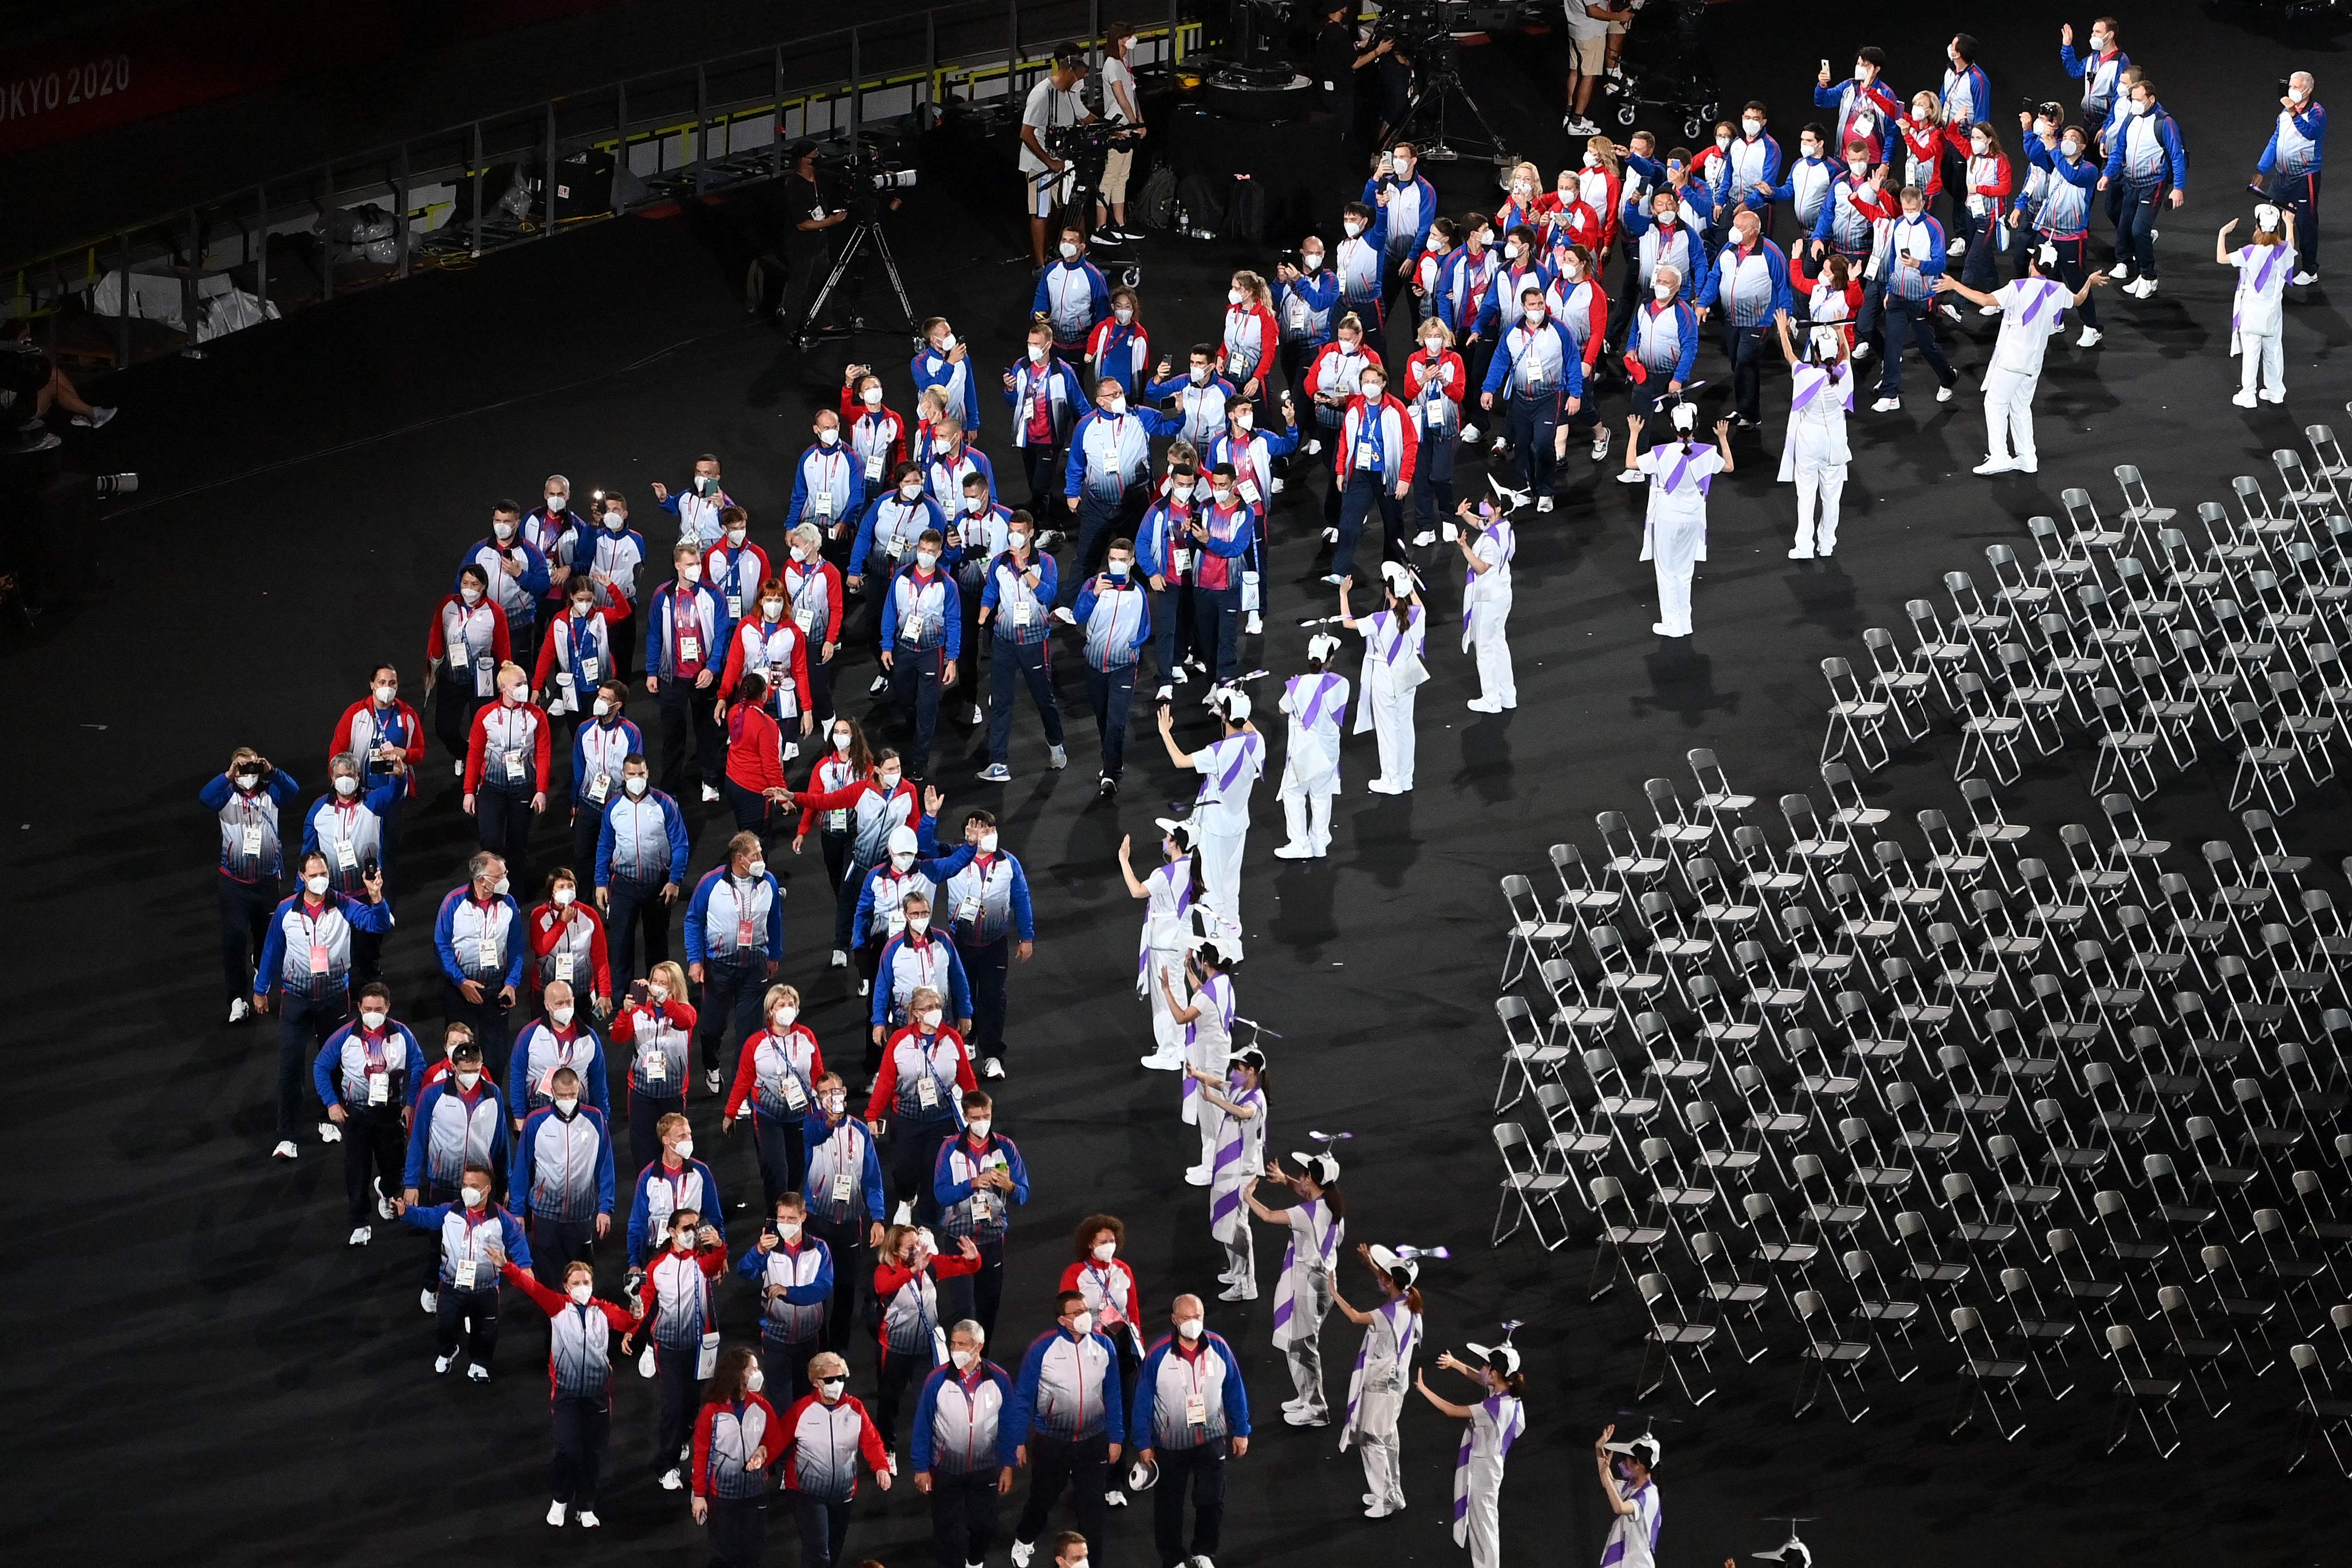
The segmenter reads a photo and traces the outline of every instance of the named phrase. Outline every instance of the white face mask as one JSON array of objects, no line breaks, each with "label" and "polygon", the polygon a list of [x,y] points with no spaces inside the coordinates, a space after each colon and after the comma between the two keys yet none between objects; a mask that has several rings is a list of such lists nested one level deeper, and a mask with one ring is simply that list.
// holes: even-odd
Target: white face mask
[{"label": "white face mask", "polygon": [[828,1403],[839,1401],[845,1388],[845,1379],[828,1379],[815,1385],[823,1396]]},{"label": "white face mask", "polygon": [[1122,306],[1114,308],[1114,317],[1118,323],[1124,325],[1131,323],[1135,313],[1131,308]]},{"label": "white face mask", "polygon": [[516,525],[500,519],[493,524],[494,536],[500,540],[510,539],[516,531]]},{"label": "white face mask", "polygon": [[[928,913],[910,914],[906,916],[906,922],[908,931],[918,936],[926,932],[930,923],[930,918]],[[938,1014],[935,1009],[927,1018],[935,1021]]]},{"label": "white face mask", "polygon": [[1238,287],[1229,287],[1228,296],[1229,304],[1234,306],[1241,306],[1248,297],[1245,290]]},{"label": "white face mask", "polygon": [[745,1387],[748,1392],[758,1393],[764,1388],[764,1372],[755,1365],[748,1371],[745,1381]]},{"label": "white face mask", "polygon": [[259,773],[249,772],[238,774],[236,780],[238,787],[243,789],[251,790],[258,787],[260,777]]},{"label": "white face mask", "polygon": [[1102,405],[1103,411],[1107,415],[1116,418],[1123,415],[1126,410],[1125,399],[1118,397],[1114,397],[1107,400]]},{"label": "white face mask", "polygon": [[1598,169],[1603,166],[1603,160],[1598,152],[1588,151],[1582,156],[1582,167],[1589,169]]},{"label": "white face mask", "polygon": [[1016,553],[1025,553],[1031,546],[1032,537],[1028,530],[1008,532],[1009,548]]},{"label": "white face mask", "polygon": [[1444,350],[1444,342],[1442,339],[1433,336],[1425,340],[1423,343],[1424,350],[1433,360],[1441,357]]},{"label": "white face mask", "polygon": [[690,1158],[693,1153],[694,1145],[693,1140],[690,1135],[680,1138],[675,1145],[675,1151],[681,1160]]},{"label": "white face mask", "polygon": [[1107,559],[1106,570],[1109,577],[1116,580],[1123,581],[1129,577],[1131,570],[1131,563],[1129,559]]},{"label": "white face mask", "polygon": [[1204,1320],[1198,1318],[1188,1318],[1179,1322],[1176,1326],[1180,1336],[1188,1341],[1197,1341],[1204,1332]]},{"label": "white face mask", "polygon": [[2062,141],[2062,150],[2065,157],[2072,160],[2080,158],[2083,149],[2083,143],[2070,138]]},{"label": "white face mask", "polygon": [[1254,428],[1254,415],[1247,413],[1235,413],[1232,418],[1234,429],[1238,433],[1247,433]]},{"label": "white face mask", "polygon": [[1081,1311],[1072,1316],[1069,1324],[1072,1333],[1082,1337],[1091,1333],[1094,1322],[1094,1314],[1089,1311]]},{"label": "white face mask", "polygon": [[1309,273],[1317,272],[1323,264],[1323,255],[1319,252],[1304,252],[1301,256],[1300,263],[1301,270]]},{"label": "white face mask", "polygon": [[560,908],[572,904],[576,897],[576,888],[569,884],[560,884],[553,889],[551,895],[552,903]]},{"label": "white face mask", "polygon": [[1822,149],[1820,144],[1812,142],[1801,143],[1801,155],[1808,160],[1817,160],[1822,156]]},{"label": "white face mask", "polygon": [[460,589],[460,595],[463,602],[469,607],[479,603],[483,596],[483,589],[468,582]]},{"label": "white face mask", "polygon": [[[584,599],[572,601],[572,613],[583,621],[594,612],[593,600]],[[741,541],[740,536],[731,535],[732,542],[740,545]]]},{"label": "white face mask", "polygon": [[[940,1027],[943,1018],[943,1009],[932,1008],[924,1011],[920,1016],[920,1023],[926,1030],[936,1030]],[[910,926],[915,923],[910,919]]]},{"label": "white face mask", "polygon": [[987,1137],[992,1125],[992,1118],[974,1117],[968,1124],[968,1131],[971,1137],[984,1141]]},{"label": "white face mask", "polygon": [[901,780],[900,773],[894,770],[887,770],[877,773],[876,781],[879,789],[887,795],[898,788]]},{"label": "white face mask", "polygon": [[1853,68],[1853,76],[1855,80],[1867,80],[1871,74],[1872,68],[1865,62],[1857,62]]},{"label": "white face mask", "polygon": [[782,600],[771,599],[762,601],[762,612],[765,619],[772,622],[781,621],[785,606]]},{"label": "white face mask", "polygon": [[935,566],[940,556],[936,550],[918,550],[916,559],[918,567],[927,572]]},{"label": "white face mask", "polygon": [[2088,40],[2093,53],[2104,53],[2108,44],[2109,40],[2105,36],[2093,33]]},{"label": "white face mask", "polygon": [[1073,259],[1077,256],[1079,247],[1075,242],[1063,241],[1058,247],[1060,256],[1066,260]]},{"label": "white face mask", "polygon": [[1514,181],[1513,188],[1514,193],[1523,198],[1532,195],[1534,187],[1532,182],[1528,180]]},{"label": "white face mask", "polygon": [[312,897],[323,897],[328,890],[330,880],[328,876],[322,873],[311,875],[305,879],[305,889]]},{"label": "white face mask", "polygon": [[780,1239],[789,1243],[797,1243],[803,1234],[803,1227],[802,1221],[777,1219],[776,1228]]},{"label": "white face mask", "polygon": [[481,1076],[479,1070],[459,1070],[453,1074],[460,1090],[471,1091],[478,1082]]},{"label": "white face mask", "polygon": [[1375,380],[1367,379],[1360,383],[1362,394],[1367,400],[1377,401],[1383,396],[1385,389],[1384,382]]},{"label": "white face mask", "polygon": [[359,781],[355,777],[349,775],[337,775],[333,782],[337,794],[347,797],[356,794],[359,787]]},{"label": "white face mask", "polygon": [[1751,138],[1760,134],[1763,129],[1763,121],[1752,119],[1743,119],[1741,125],[1744,134]]},{"label": "white face mask", "polygon": [[755,880],[764,875],[766,871],[766,863],[762,858],[754,858],[748,862],[744,874],[746,878]]},{"label": "white face mask", "polygon": [[[646,776],[641,775],[625,778],[624,784],[625,789],[631,797],[642,797],[648,789],[649,780]],[[600,706],[610,706],[600,704]]]},{"label": "white face mask", "polygon": [[[576,1113],[579,1103],[577,1096],[560,1096],[554,1098],[552,1103],[558,1111],[567,1117]],[[568,1015],[571,1009],[567,1009],[562,1010]]]},{"label": "white face mask", "polygon": [[1394,167],[1399,180],[1410,179],[1414,164],[1414,160],[1409,157],[1399,157],[1394,162]]},{"label": "white face mask", "polygon": [[836,732],[832,737],[833,747],[837,751],[846,753],[850,748],[854,738],[850,734]]},{"label": "white face mask", "polygon": [[669,989],[666,984],[656,982],[648,986],[648,998],[656,1005],[663,1004],[669,998]]},{"label": "white face mask", "polygon": [[[725,537],[730,546],[740,547],[745,541],[748,532],[747,528],[738,527],[727,529]],[[832,444],[829,441],[826,444]]]},{"label": "white face mask", "polygon": [[550,1021],[559,1030],[568,1028],[575,1015],[576,1008],[572,1003],[550,1007],[549,1011]]},{"label": "white face mask", "polygon": [[380,706],[390,706],[396,702],[398,695],[398,688],[396,685],[378,685],[373,689],[376,701]]},{"label": "white face mask", "polygon": [[479,1186],[468,1186],[463,1189],[463,1204],[469,1208],[478,1208],[483,1207],[487,1200],[488,1195],[487,1190]]},{"label": "white face mask", "polygon": [[904,502],[913,504],[919,501],[922,494],[922,486],[919,480],[902,484],[898,486],[898,494]]},{"label": "white face mask", "polygon": [[1718,150],[1727,150],[1733,139],[1729,132],[1718,133],[1716,140]]},{"label": "white face mask", "polygon": [[839,430],[832,425],[816,429],[815,436],[819,444],[829,448],[837,444],[839,439]]},{"label": "white face mask", "polygon": [[1189,368],[1189,378],[1192,383],[1196,386],[1205,385],[1209,380],[1212,372],[1211,367],[1200,366]]},{"label": "white face mask", "polygon": [[699,582],[702,573],[701,566],[695,562],[688,562],[678,568],[679,579],[688,585]]},{"label": "white face mask", "polygon": [[1847,161],[1847,166],[1851,174],[1857,180],[1866,176],[1869,167],[1867,159],[1853,158]]},{"label": "white face mask", "polygon": [[789,1029],[798,1017],[798,1007],[791,1003],[780,1003],[772,1013],[772,1020],[774,1030],[781,1032]]},{"label": "white face mask", "polygon": [[593,1290],[593,1283],[583,1282],[572,1285],[567,1292],[571,1300],[576,1304],[584,1306],[592,1300]]},{"label": "white face mask", "polygon": [[1350,237],[1358,237],[1363,233],[1365,225],[1360,220],[1349,218],[1343,221],[1344,231]]},{"label": "white face mask", "polygon": [[508,877],[502,874],[497,881],[492,891],[495,897],[505,897],[510,891],[510,883]]},{"label": "white face mask", "polygon": [[2293,100],[2298,103],[2305,101],[2308,96],[2307,89],[2298,86],[2289,88],[2288,95]]},{"label": "white face mask", "polygon": [[949,353],[956,347],[957,340],[952,331],[946,331],[941,334],[937,346],[937,351],[941,354]]},{"label": "white face mask", "polygon": [[1989,151],[1989,144],[1983,137],[1971,137],[1971,149],[1973,153],[1979,156],[1986,155]]},{"label": "white face mask", "polygon": [[525,695],[525,687],[512,685],[502,685],[500,689],[501,701],[510,706],[521,704]]},{"label": "white face mask", "polygon": [[1540,326],[1546,318],[1546,308],[1540,305],[1526,307],[1523,312],[1525,321],[1530,326]]},{"label": "white face mask", "polygon": [[625,514],[616,510],[604,512],[604,520],[608,529],[617,533],[625,530],[626,526]]},{"label": "white face mask", "polygon": [[1653,286],[1655,298],[1661,301],[1670,300],[1675,297],[1677,287],[1675,283],[1660,282]]},{"label": "white face mask", "polygon": [[1522,247],[1517,241],[1507,242],[1503,252],[1507,260],[1516,260],[1522,255]]},{"label": "white face mask", "polygon": [[1107,1263],[1115,1257],[1117,1247],[1115,1242],[1106,1241],[1096,1244],[1092,1249],[1092,1255],[1097,1261]]},{"label": "white face mask", "polygon": [[795,565],[805,565],[809,563],[815,553],[806,547],[794,544],[788,551],[789,559]]},{"label": "white face mask", "polygon": [[383,1027],[389,1015],[382,1010],[367,1009],[361,1012],[361,1019],[364,1028],[371,1031],[379,1030]]},{"label": "white face mask", "polygon": [[1033,343],[1028,346],[1027,352],[1029,360],[1034,363],[1041,363],[1045,360],[1048,350],[1045,345]]},{"label": "white face mask", "polygon": [[902,873],[909,870],[918,857],[912,852],[893,853],[889,858],[894,868]]},{"label": "white face mask", "polygon": [[861,394],[861,400],[867,408],[879,408],[884,401],[884,391],[877,387],[866,389]]},{"label": "white face mask", "polygon": [[958,1349],[950,1352],[951,1361],[958,1371],[968,1371],[977,1358],[973,1352]]},{"label": "white face mask", "polygon": [[1212,492],[1213,502],[1220,507],[1230,507],[1234,493],[1230,486],[1214,486]]}]

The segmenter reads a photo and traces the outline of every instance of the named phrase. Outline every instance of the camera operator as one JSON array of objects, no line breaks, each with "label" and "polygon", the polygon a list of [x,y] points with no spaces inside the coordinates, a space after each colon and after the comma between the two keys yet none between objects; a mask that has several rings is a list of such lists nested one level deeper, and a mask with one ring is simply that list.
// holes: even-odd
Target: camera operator
[{"label": "camera operator", "polygon": [[1127,57],[1134,44],[1137,30],[1132,23],[1118,23],[1108,29],[1101,73],[1104,118],[1133,129],[1115,141],[1107,157],[1097,202],[1097,219],[1093,242],[1112,245],[1142,240],[1143,233],[1128,227],[1126,199],[1135,152],[1133,142],[1149,133],[1144,126],[1139,89]]},{"label": "camera operator", "polygon": [[1322,25],[1314,44],[1314,73],[1321,89],[1324,110],[1334,116],[1343,148],[1352,136],[1356,98],[1355,74],[1391,51],[1394,40],[1384,38],[1367,51],[1359,51],[1353,16],[1356,7],[1353,0],[1321,0]]},{"label": "camera operator", "polygon": [[825,273],[832,252],[832,230],[848,221],[850,214],[842,193],[818,170],[815,141],[801,141],[786,150],[793,170],[783,182],[782,195],[787,225],[784,256],[786,275],[777,315],[788,336],[797,336],[803,327],[802,317]]},{"label": "camera operator", "polygon": [[1087,110],[1076,89],[1087,72],[1084,58],[1074,44],[1056,45],[1050,71],[1033,85],[1026,99],[1022,118],[1019,165],[1028,183],[1027,200],[1034,266],[1041,273],[1045,266],[1049,224],[1055,212],[1059,177],[1069,165],[1046,149],[1046,133],[1064,127],[1092,122],[1099,118]]}]

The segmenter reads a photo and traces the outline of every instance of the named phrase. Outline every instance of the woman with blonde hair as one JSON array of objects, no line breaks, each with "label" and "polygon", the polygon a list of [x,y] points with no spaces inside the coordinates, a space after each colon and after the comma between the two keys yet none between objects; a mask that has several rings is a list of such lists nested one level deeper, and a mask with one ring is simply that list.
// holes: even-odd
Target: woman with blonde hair
[{"label": "woman with blonde hair", "polygon": [[1507,233],[1512,228],[1525,226],[1533,229],[1540,226],[1541,219],[1538,204],[1543,193],[1539,172],[1533,162],[1523,160],[1515,165],[1507,184],[1505,200],[1493,215],[1497,233]]},{"label": "woman with blonde hair", "polygon": [[1215,363],[1219,371],[1239,388],[1244,396],[1255,401],[1263,393],[1264,371],[1279,345],[1279,329],[1273,312],[1271,289],[1264,278],[1255,272],[1244,269],[1233,274]]},{"label": "woman with blonde hair", "polygon": [[698,1019],[696,1009],[688,1002],[688,979],[681,966],[666,959],[652,966],[646,978],[632,985],[614,1019],[611,1034],[615,1046],[632,1046],[627,1098],[633,1170],[641,1171],[658,1156],[661,1145],[656,1124],[666,1113],[684,1112],[690,1066],[689,1051]]},{"label": "woman with blonde hair", "polygon": [[768,987],[762,1004],[762,1027],[745,1038],[719,1128],[726,1135],[749,1107],[767,1207],[772,1208],[780,1195],[798,1189],[806,1170],[805,1124],[814,1106],[817,1082],[826,1072],[815,1033],[800,1021],[802,996],[795,986],[782,984]]}]

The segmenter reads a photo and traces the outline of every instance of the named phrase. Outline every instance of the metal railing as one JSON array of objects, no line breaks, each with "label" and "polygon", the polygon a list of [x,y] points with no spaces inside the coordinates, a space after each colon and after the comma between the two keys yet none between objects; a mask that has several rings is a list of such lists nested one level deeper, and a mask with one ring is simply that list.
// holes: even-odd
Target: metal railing
[{"label": "metal railing", "polygon": [[[981,103],[1022,95],[1050,63],[1035,50],[1075,38],[1098,58],[1105,29],[1116,22],[1137,26],[1136,63],[1173,63],[1199,51],[1202,26],[1187,0],[978,0],[845,28],[570,93],[328,161],[0,267],[0,313],[34,316],[38,338],[59,359],[121,367],[196,349],[205,298],[233,287],[278,308],[301,308],[425,269],[446,269],[650,204],[781,176],[785,145],[800,137],[860,136],[879,126],[914,122],[953,100]],[[562,177],[567,160],[588,151],[611,155],[616,184],[644,184],[640,200],[577,212]],[[338,241],[339,216],[352,235],[387,222],[388,235]],[[92,298],[111,280],[117,309],[98,314]]]}]

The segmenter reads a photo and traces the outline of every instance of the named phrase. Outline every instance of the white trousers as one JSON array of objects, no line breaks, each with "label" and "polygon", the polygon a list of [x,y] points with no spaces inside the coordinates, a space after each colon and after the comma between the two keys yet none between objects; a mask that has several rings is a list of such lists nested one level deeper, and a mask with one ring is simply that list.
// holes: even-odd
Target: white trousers
[{"label": "white trousers", "polygon": [[1994,460],[2010,459],[2021,464],[2037,463],[2031,404],[2038,383],[2038,377],[1994,368],[1986,372],[1983,384],[1989,458]]},{"label": "white trousers", "polygon": [[1196,852],[1202,859],[1202,899],[1231,928],[1222,935],[1220,946],[1230,946],[1232,950],[1223,956],[1236,961],[1242,956],[1239,886],[1246,832],[1226,833],[1205,830],[1197,837]]},{"label": "white trousers", "polygon": [[2258,376],[2262,384],[2273,392],[2284,392],[2282,338],[2278,333],[2260,334],[2240,331],[2242,392],[2252,393],[2258,390]]},{"label": "white trousers", "polygon": [[1414,725],[1416,689],[1401,695],[1373,692],[1365,696],[1372,714],[1381,778],[1403,790],[1413,786],[1416,748]]},{"label": "white trousers", "polygon": [[1794,474],[1798,502],[1798,523],[1794,547],[1801,552],[1832,553],[1835,547],[1842,494],[1847,475],[1846,464],[1817,466],[1800,465]]},{"label": "white trousers", "polygon": [[1496,1479],[1483,1479],[1474,1475],[1464,1495],[1465,1512],[1462,1521],[1472,1568],[1500,1568],[1498,1486]]},{"label": "white trousers", "polygon": [[1285,1352],[1297,1396],[1295,1406],[1311,1416],[1328,1418],[1328,1408],[1324,1390],[1318,1332],[1305,1334],[1291,1341]]},{"label": "white trousers", "polygon": [[1186,984],[1181,951],[1154,948],[1148,952],[1149,967],[1146,980],[1150,1006],[1154,1043],[1161,1052],[1177,1051],[1184,1044],[1184,1025],[1177,1022],[1171,1012],[1161,983],[1163,976],[1169,987],[1181,995]]},{"label": "white trousers", "polygon": [[1254,1233],[1249,1223],[1249,1217],[1244,1205],[1241,1224],[1235,1233],[1223,1242],[1227,1260],[1227,1267],[1222,1278],[1229,1283],[1244,1286],[1249,1294],[1244,1299],[1255,1299]]},{"label": "white trousers", "polygon": [[1483,699],[1511,708],[1517,703],[1514,668],[1507,639],[1507,625],[1511,608],[1510,599],[1481,602],[1472,606],[1470,626]]},{"label": "white trousers", "polygon": [[1706,532],[1704,520],[1659,520],[1652,526],[1653,555],[1660,607],[1660,621],[1669,636],[1686,636],[1692,633],[1691,599],[1696,563],[1704,553]]},{"label": "white trousers", "polygon": [[1335,790],[1286,791],[1282,797],[1289,844],[1306,846],[1317,856],[1327,854],[1330,841],[1331,808]]},{"label": "white trousers", "polygon": [[1391,1511],[1406,1505],[1401,1473],[1401,1446],[1397,1427],[1401,1402],[1395,1396],[1368,1395],[1362,1396],[1356,1427],[1349,1436],[1350,1442],[1359,1448],[1367,1487],[1373,1506]]}]

